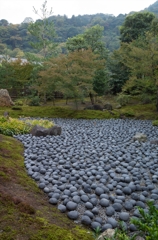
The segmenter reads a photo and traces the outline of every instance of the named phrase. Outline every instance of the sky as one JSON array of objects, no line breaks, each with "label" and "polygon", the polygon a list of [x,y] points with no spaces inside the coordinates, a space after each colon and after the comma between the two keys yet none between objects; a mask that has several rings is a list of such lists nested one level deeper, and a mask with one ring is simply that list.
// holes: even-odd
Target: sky
[{"label": "sky", "polygon": [[[65,15],[70,18],[73,15],[77,16],[80,15],[88,14],[105,13],[112,14],[117,17],[120,14],[127,14],[132,11],[139,11],[150,6],[152,4],[156,2],[156,0],[47,0],[47,4],[48,10],[52,7],[53,11],[53,15]],[[17,24],[22,22],[27,17],[31,17],[34,21],[39,18],[33,11],[33,7],[40,11],[41,7],[45,0],[0,0],[0,19],[6,19],[10,23]]]}]

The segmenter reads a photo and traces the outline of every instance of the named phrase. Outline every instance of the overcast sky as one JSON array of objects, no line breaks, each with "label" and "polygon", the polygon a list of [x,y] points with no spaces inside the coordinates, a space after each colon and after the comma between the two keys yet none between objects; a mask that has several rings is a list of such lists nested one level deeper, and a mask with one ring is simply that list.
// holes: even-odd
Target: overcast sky
[{"label": "overcast sky", "polygon": [[[47,0],[48,11],[51,6],[53,9],[53,15],[67,15],[68,17],[80,15],[89,14],[104,13],[112,14],[116,16],[120,14],[120,13],[124,14],[133,11],[137,11],[142,10],[157,1],[155,0]],[[45,0],[0,0],[0,19],[5,19],[9,21],[9,23],[20,23],[27,17],[32,17],[35,21],[38,17],[33,13],[33,5],[36,9],[40,9]]]}]

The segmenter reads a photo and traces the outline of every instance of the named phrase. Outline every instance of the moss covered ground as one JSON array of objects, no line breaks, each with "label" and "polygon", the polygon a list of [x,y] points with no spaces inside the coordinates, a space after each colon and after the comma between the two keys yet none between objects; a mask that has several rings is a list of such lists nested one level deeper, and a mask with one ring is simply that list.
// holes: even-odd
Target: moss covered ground
[{"label": "moss covered ground", "polygon": [[53,206],[48,203],[48,198],[37,186],[34,180],[32,180],[27,174],[24,165],[23,150],[23,146],[20,142],[13,138],[2,135],[0,135],[0,239],[3,240],[69,240],[93,240],[92,232],[88,229],[85,229],[67,218],[66,214],[61,213]]}]

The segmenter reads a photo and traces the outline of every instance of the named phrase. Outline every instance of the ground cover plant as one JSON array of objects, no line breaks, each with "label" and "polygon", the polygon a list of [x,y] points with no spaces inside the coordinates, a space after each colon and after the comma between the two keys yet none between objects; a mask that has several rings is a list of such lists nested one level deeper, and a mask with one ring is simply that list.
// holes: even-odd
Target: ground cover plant
[{"label": "ground cover plant", "polygon": [[9,117],[9,118],[4,117],[0,117],[0,133],[6,135],[11,136],[19,134],[25,134],[29,133],[32,127],[36,125],[39,125],[46,128],[49,128],[53,126],[53,122],[48,120],[40,119],[33,119],[35,120],[28,118],[23,118],[23,120],[21,120],[14,118]]}]

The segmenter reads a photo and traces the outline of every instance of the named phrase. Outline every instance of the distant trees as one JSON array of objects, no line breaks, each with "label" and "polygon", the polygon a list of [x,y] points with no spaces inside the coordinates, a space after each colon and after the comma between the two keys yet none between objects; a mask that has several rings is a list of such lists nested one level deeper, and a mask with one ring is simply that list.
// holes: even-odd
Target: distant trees
[{"label": "distant trees", "polygon": [[141,37],[138,39],[130,43],[125,43],[122,45],[122,49],[127,49],[126,50],[126,54],[124,50],[121,52],[124,56],[124,63],[130,70],[130,74],[129,78],[124,85],[122,90],[126,93],[136,95],[142,95],[144,94],[150,96],[152,95],[156,100],[156,107],[158,112],[158,35],[154,36],[152,32],[147,32],[145,36],[145,40]]},{"label": "distant trees", "polygon": [[128,55],[128,51],[125,47],[124,43],[129,43],[138,39],[140,38],[143,43],[145,40],[146,33],[151,30],[152,26],[152,22],[154,21],[155,17],[155,15],[151,13],[147,12],[142,12],[140,13],[135,13],[127,16],[121,28],[120,29],[120,33],[121,45],[119,49],[113,52],[112,57],[111,55],[110,61],[109,68],[111,72],[111,79],[110,81],[111,91],[115,94],[120,92],[123,86],[129,78],[131,73],[131,70],[126,63],[125,56]]},{"label": "distant trees", "polygon": [[46,1],[42,4],[41,13],[37,13],[39,12],[34,8],[34,12],[38,15],[39,15],[41,19],[36,21],[35,23],[30,23],[28,27],[28,30],[33,37],[33,41],[31,42],[31,46],[35,49],[37,49],[44,58],[49,57],[53,55],[53,52],[56,46],[55,42],[54,44],[54,39],[56,35],[54,25],[52,21],[49,21],[48,17],[52,14],[52,8],[48,13],[47,6],[47,1]]},{"label": "distant trees", "polygon": [[61,91],[65,97],[70,97],[75,99],[76,106],[77,108],[77,101],[82,98],[86,96],[91,92],[93,87],[92,82],[93,84],[93,78],[97,69],[104,69],[104,60],[99,60],[97,55],[93,53],[91,49],[86,50],[82,50],[71,52],[67,55],[61,55],[55,58],[51,58],[48,62],[45,63],[45,69],[39,72],[39,80],[36,89],[38,89],[39,94],[46,95],[50,90],[53,92],[57,90]]},{"label": "distant trees", "polygon": [[[98,54],[98,59],[104,59],[105,62],[108,56],[108,52],[103,41],[102,42],[103,32],[103,27],[97,25],[88,29],[82,34],[76,36],[67,40],[66,45],[69,51],[71,52],[89,49],[89,47],[94,54]],[[97,70],[96,68],[96,70],[93,81],[93,89],[97,94],[101,95],[105,94],[106,91],[108,91],[108,82],[109,78],[108,71],[106,67],[106,65],[104,65],[104,68]]]},{"label": "distant trees", "polygon": [[126,17],[124,22],[120,29],[120,38],[121,42],[126,42],[128,43],[132,41],[132,40],[136,40],[139,36],[145,36],[145,33],[150,30],[152,21],[154,20],[155,16],[153,13],[147,12],[140,12],[136,13],[129,15]]},{"label": "distant trees", "polygon": [[30,80],[33,68],[33,66],[29,63],[22,63],[20,59],[18,60],[13,62],[9,62],[6,60],[2,61],[1,65],[0,66],[0,88],[5,88],[9,90],[15,90],[17,94],[21,95],[22,91],[27,87],[30,85]]}]

